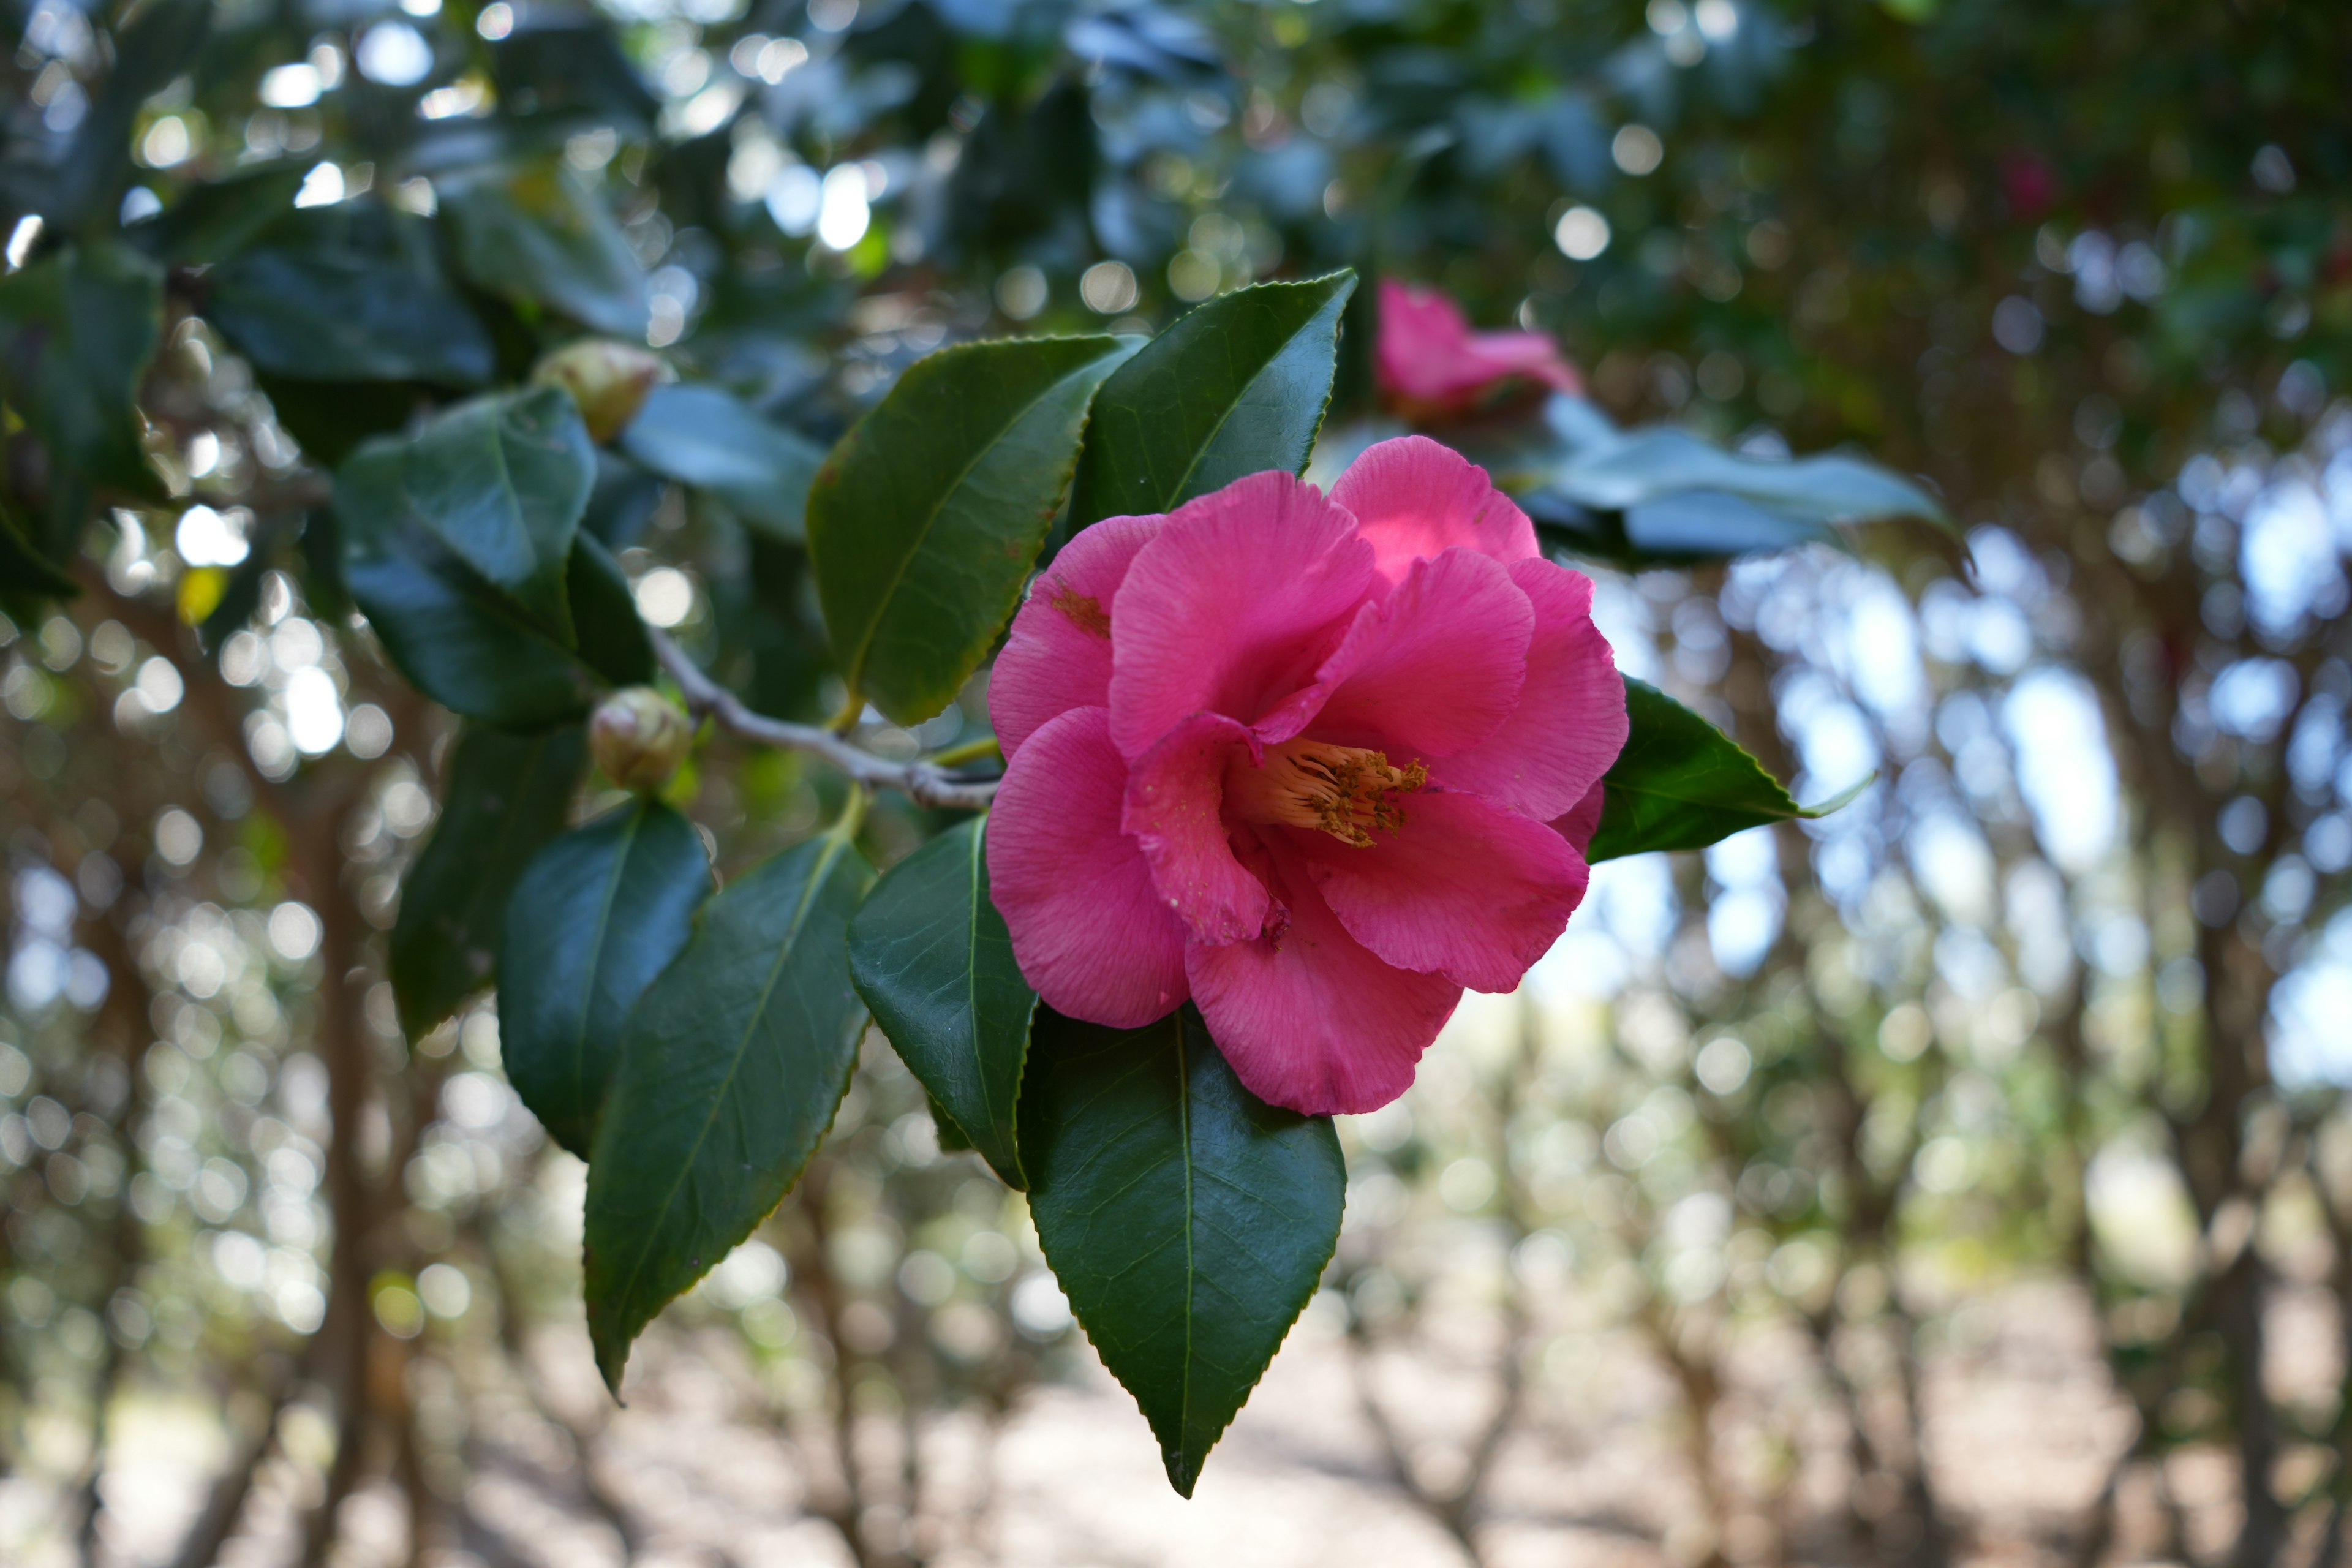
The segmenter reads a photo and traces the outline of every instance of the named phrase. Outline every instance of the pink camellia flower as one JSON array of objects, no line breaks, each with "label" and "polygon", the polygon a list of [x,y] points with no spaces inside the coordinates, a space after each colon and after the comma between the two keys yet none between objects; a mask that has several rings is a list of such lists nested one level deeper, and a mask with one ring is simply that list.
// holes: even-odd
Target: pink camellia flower
[{"label": "pink camellia flower", "polygon": [[1570,394],[1581,393],[1581,382],[1548,335],[1524,331],[1474,332],[1459,307],[1444,294],[1383,279],[1380,292],[1380,328],[1375,356],[1378,384],[1388,401],[1409,418],[1439,421],[1481,411],[1532,388],[1547,385]]},{"label": "pink camellia flower", "polygon": [[1278,470],[1253,475],[1163,516],[1110,518],[1080,533],[1034,584],[992,674],[990,708],[1009,765],[987,833],[990,880],[1023,972],[1056,1011],[1111,1026],[1138,1027],[1193,999],[1240,1079],[1263,1099],[1308,1113],[1370,1111],[1399,1096],[1465,988],[1507,992],[1558,937],[1582,896],[1601,779],[1628,733],[1622,685],[1591,615],[1591,580],[1541,559],[1530,521],[1475,466],[1434,441],[1413,436],[1370,447],[1328,496]]}]

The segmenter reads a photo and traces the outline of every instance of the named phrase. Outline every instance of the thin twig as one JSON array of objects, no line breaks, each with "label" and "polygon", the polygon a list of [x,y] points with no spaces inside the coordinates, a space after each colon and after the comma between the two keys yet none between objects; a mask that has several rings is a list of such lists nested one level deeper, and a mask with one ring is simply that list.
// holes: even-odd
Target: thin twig
[{"label": "thin twig", "polygon": [[660,664],[677,685],[690,711],[698,718],[709,717],[735,736],[763,745],[810,753],[824,758],[856,782],[870,788],[897,790],[924,806],[981,810],[992,805],[999,781],[959,781],[931,760],[898,763],[861,750],[828,729],[772,719],[755,712],[711,679],[661,630],[646,628]]}]

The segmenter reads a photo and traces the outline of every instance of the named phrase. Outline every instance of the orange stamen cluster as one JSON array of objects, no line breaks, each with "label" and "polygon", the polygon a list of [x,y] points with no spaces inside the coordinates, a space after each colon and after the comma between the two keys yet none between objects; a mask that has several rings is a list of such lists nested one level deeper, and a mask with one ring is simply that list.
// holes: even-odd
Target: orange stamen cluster
[{"label": "orange stamen cluster", "polygon": [[1405,823],[1401,798],[1424,786],[1427,768],[1417,761],[1402,770],[1391,765],[1383,752],[1301,740],[1269,751],[1261,767],[1239,766],[1228,785],[1228,800],[1247,821],[1282,824],[1319,831],[1357,847],[1371,847],[1374,829],[1395,835]]}]

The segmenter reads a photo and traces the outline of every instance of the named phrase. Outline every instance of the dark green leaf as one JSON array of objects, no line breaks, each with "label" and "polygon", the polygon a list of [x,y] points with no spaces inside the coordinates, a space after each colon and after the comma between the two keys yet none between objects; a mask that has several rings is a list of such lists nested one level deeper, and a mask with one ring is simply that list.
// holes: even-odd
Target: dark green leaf
[{"label": "dark green leaf", "polygon": [[1066,491],[1096,389],[1132,351],[1112,338],[1004,340],[949,348],[917,363],[834,450],[808,495],[808,542],[826,623],[850,687],[900,723],[920,722],[940,711],[977,666],[1009,617]]},{"label": "dark green leaf", "polygon": [[640,340],[646,333],[648,304],[643,271],[609,210],[558,162],[471,172],[442,183],[438,193],[444,219],[453,234],[456,262],[474,283],[493,293],[538,304],[599,331]]},{"label": "dark green leaf", "polygon": [[595,479],[594,451],[575,402],[562,387],[549,387],[467,402],[435,419],[404,446],[401,474],[402,498],[409,514],[484,578],[509,595],[542,629],[568,647],[575,641],[565,584],[572,544]]},{"label": "dark green leaf", "polygon": [[687,943],[693,914],[711,889],[710,866],[701,839],[683,816],[657,801],[639,799],[552,841],[529,864],[509,901],[498,984],[501,1053],[508,1078],[557,1143],[585,1159],[590,1151],[593,1128],[620,1052],[624,1021],[643,991]]},{"label": "dark green leaf", "polygon": [[129,13],[111,38],[112,67],[96,95],[55,178],[54,194],[45,205],[61,228],[91,231],[112,226],[131,170],[131,134],[143,105],[194,63],[209,29],[214,7],[209,0],[152,0]]},{"label": "dark green leaf", "polygon": [[604,680],[622,684],[640,678],[647,661],[644,636],[616,568],[590,539],[576,542],[570,587],[584,650],[576,655],[558,646],[423,529],[404,516],[362,510],[377,480],[364,450],[338,477],[339,523],[345,539],[344,580],[396,667],[417,689],[453,711],[508,730],[532,730],[580,716],[593,704]]},{"label": "dark green leaf", "polygon": [[293,209],[293,202],[310,167],[308,161],[266,163],[194,188],[160,214],[126,229],[126,237],[160,261],[174,266],[215,265],[228,260]]},{"label": "dark green leaf", "polygon": [[1350,270],[1307,281],[1263,284],[1237,289],[1194,309],[1125,363],[1101,389],[1072,498],[1071,525],[1080,529],[1108,515],[1160,513],[1251,473],[1274,468],[1302,472],[1319,430],[1333,379],[1339,318],[1357,280]]},{"label": "dark green leaf", "polygon": [[569,569],[569,595],[579,638],[578,658],[614,687],[650,681],[656,664],[646,627],[638,614],[625,573],[602,542],[584,534],[575,540]]},{"label": "dark green leaf", "polygon": [[[564,511],[575,521],[585,501],[593,463],[568,397],[554,388],[510,400],[494,400],[458,411],[411,440],[382,437],[362,447],[337,473],[336,507],[349,590],[373,625],[393,660],[419,689],[459,713],[504,728],[529,730],[579,715],[604,684],[641,680],[651,669],[650,650],[619,566],[594,539],[572,532],[562,562],[560,596],[544,586],[545,557]],[[467,539],[485,563],[530,562],[533,577],[525,581],[538,602],[563,605],[576,651],[557,640],[558,630],[489,582],[452,548],[452,539]],[[541,426],[527,415],[541,404],[553,423]]]},{"label": "dark green leaf", "polygon": [[1625,746],[1604,778],[1603,816],[1586,854],[1594,862],[1640,852],[1701,848],[1747,828],[1776,821],[1820,816],[1844,805],[1869,782],[1868,778],[1818,807],[1801,808],[1757,761],[1706,721],[1650,685],[1630,679],[1625,681],[1630,731]]},{"label": "dark green leaf", "polygon": [[314,463],[339,466],[367,438],[400,431],[432,405],[435,397],[427,388],[415,382],[367,382],[347,383],[300,381],[261,372],[255,376],[257,386],[268,398],[278,423]]},{"label": "dark green leaf", "polygon": [[1031,1019],[1037,999],[1015,963],[1004,922],[990,898],[984,850],[984,819],[975,819],[939,835],[886,874],[850,923],[850,972],[877,1022],[933,1101],[1010,1186],[1025,1187],[1016,1141],[1016,1115]]},{"label": "dark green leaf", "polygon": [[21,533],[11,514],[0,508],[0,597],[25,604],[77,596],[80,589],[63,568],[38,550]]},{"label": "dark green leaf", "polygon": [[705,904],[688,946],[642,996],[625,1026],[622,1059],[594,1141],[585,1209],[584,1285],[594,1357],[608,1384],[617,1389],[632,1342],[663,1306],[726,1257],[780,1203],[819,1143],[846,1089],[867,1016],[847,976],[845,923],[872,880],[872,869],[840,833],[795,847],[754,869]]},{"label": "dark green leaf", "polygon": [[793,542],[803,541],[809,489],[825,456],[814,443],[765,419],[726,391],[705,384],[656,386],[620,438],[623,450],[646,468],[718,496],[744,521]]},{"label": "dark green leaf", "polygon": [[1159,1439],[1171,1484],[1189,1497],[1208,1451],[1246,1398],[1312,1292],[1336,1245],[1344,1203],[1345,1164],[1329,1119],[1306,1117],[1260,1102],[1232,1073],[1196,1012],[1189,1006],[1139,1030],[1119,1032],[1038,1010],[1020,1120],[1032,1214],[1046,1258],[1106,1367],[1133,1394]]},{"label": "dark green leaf", "polygon": [[204,312],[260,372],[316,382],[415,381],[458,387],[484,384],[494,374],[494,349],[486,329],[442,273],[425,221],[367,199],[295,211],[250,247],[208,274]]},{"label": "dark green leaf", "polygon": [[596,479],[580,527],[613,550],[624,550],[636,543],[659,506],[667,486],[662,478],[606,449],[598,448]]},{"label": "dark green leaf", "polygon": [[520,12],[511,33],[490,46],[494,85],[502,114],[522,117],[611,124],[626,133],[650,132],[660,104],[637,74],[622,47],[612,23],[593,12],[543,9]]},{"label": "dark green leaf", "polygon": [[535,855],[564,828],[569,805],[587,759],[584,730],[573,726],[523,738],[470,726],[462,732],[454,750],[439,821],[404,880],[398,917],[392,935],[390,972],[403,1028],[412,1041],[431,1029],[495,976],[509,892]]},{"label": "dark green leaf", "polygon": [[66,474],[140,494],[160,496],[156,477],[145,460],[140,416],[134,405],[146,366],[154,354],[162,323],[162,270],[141,254],[117,244],[63,249],[0,280],[0,397],[33,431],[57,468]]}]

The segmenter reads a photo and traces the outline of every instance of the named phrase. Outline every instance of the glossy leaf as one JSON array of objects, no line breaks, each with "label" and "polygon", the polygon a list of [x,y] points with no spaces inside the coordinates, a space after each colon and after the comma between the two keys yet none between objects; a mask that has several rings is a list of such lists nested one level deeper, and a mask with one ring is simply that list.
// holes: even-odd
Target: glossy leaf
[{"label": "glossy leaf", "polygon": [[1026,1186],[1016,1142],[1016,1115],[1032,1016],[1038,1001],[1015,963],[1006,926],[990,898],[984,847],[985,819],[974,818],[932,838],[885,875],[851,921],[848,942],[851,973],[883,1031],[941,1111],[1010,1186]]},{"label": "glossy leaf", "polygon": [[537,304],[602,332],[642,340],[646,329],[648,304],[644,273],[609,209],[558,162],[478,171],[443,183],[438,195],[457,265],[475,284],[496,294]]},{"label": "glossy leaf", "polygon": [[1261,284],[1234,290],[1194,309],[1127,362],[1102,387],[1074,489],[1070,524],[1079,529],[1109,515],[1160,513],[1265,468],[1303,471],[1320,427],[1334,375],[1340,316],[1357,281],[1351,270],[1306,281]]},{"label": "glossy leaf", "polygon": [[438,822],[403,882],[400,908],[391,940],[390,973],[403,1028],[413,1042],[495,977],[510,891],[538,852],[562,831],[587,757],[584,731],[576,725],[522,738],[469,725],[455,746]]},{"label": "glossy leaf", "polygon": [[498,984],[501,1054],[508,1079],[558,1144],[584,1159],[589,1153],[596,1118],[620,1056],[623,1025],[641,993],[687,943],[693,914],[711,890],[711,869],[701,838],[688,819],[659,801],[638,799],[553,840],[531,860],[509,901]]},{"label": "glossy leaf", "polygon": [[575,642],[565,584],[572,542],[595,481],[595,454],[574,399],[560,386],[470,401],[435,419],[402,447],[401,498],[410,515],[481,576],[509,595],[543,629],[567,647]]},{"label": "glossy leaf", "polygon": [[745,522],[794,542],[804,540],[808,492],[825,455],[814,443],[765,419],[725,390],[703,384],[656,386],[620,438],[623,450],[647,468],[718,496]]},{"label": "glossy leaf", "polygon": [[444,275],[436,258],[431,231],[425,221],[365,199],[295,211],[252,247],[206,275],[204,312],[261,373],[312,382],[417,381],[450,386],[479,386],[494,374],[494,352],[488,331]]},{"label": "glossy leaf", "polygon": [[1112,338],[1020,339],[958,346],[919,360],[839,444],[821,469],[809,496],[808,544],[826,623],[849,687],[901,724],[919,722],[940,711],[980,662],[1010,616],[1066,489],[1096,389],[1133,350]]},{"label": "glossy leaf", "polygon": [[1492,472],[1554,544],[1575,552],[1633,566],[1717,561],[1822,542],[1845,549],[1844,525],[1918,517],[1950,531],[1950,521],[1933,496],[1908,479],[1864,460],[1839,455],[1791,460],[1723,449],[1683,430],[1664,426],[1622,432],[1587,399],[1562,394],[1550,397],[1532,417],[1518,416],[1449,430],[1445,439]]},{"label": "glossy leaf", "polygon": [[1189,1497],[1209,1450],[1243,1404],[1312,1293],[1335,1247],[1344,1205],[1345,1167],[1332,1122],[1269,1106],[1247,1091],[1225,1063],[1196,1011],[1189,1005],[1140,1030],[1118,1031],[1038,1011],[1020,1120],[1032,1214],[1045,1255],[1097,1352],[1139,1405],[1160,1442],[1171,1484]]},{"label": "glossy leaf", "polygon": [[651,654],[624,574],[595,539],[575,533],[566,560],[563,596],[577,647],[567,647],[514,599],[475,572],[426,521],[424,505],[440,494],[433,470],[418,478],[409,442],[385,437],[364,445],[337,473],[335,517],[342,545],[344,580],[396,666],[421,691],[455,711],[505,729],[533,729],[579,716],[592,704],[602,686],[642,679],[651,671]]},{"label": "glossy leaf", "polygon": [[89,481],[141,494],[161,496],[156,477],[145,460],[140,416],[134,406],[144,373],[157,348],[163,312],[163,274],[151,260],[124,246],[104,245],[66,248],[0,279],[0,400],[32,429],[58,469]]},{"label": "glossy leaf", "polygon": [[1638,852],[1701,848],[1747,828],[1776,821],[1822,816],[1848,804],[1871,780],[1866,779],[1818,807],[1801,807],[1754,757],[1698,715],[1649,684],[1630,679],[1625,681],[1630,730],[1625,746],[1603,780],[1603,812],[1586,855],[1592,863]]},{"label": "glossy leaf", "polygon": [[585,1205],[584,1270],[589,1328],[598,1365],[607,1384],[617,1391],[632,1342],[660,1309],[727,1256],[782,1200],[819,1143],[846,1089],[867,1015],[849,980],[845,948],[846,921],[873,879],[870,868],[842,835],[831,834],[790,849],[743,876],[704,905],[687,947],[642,996],[625,1026],[621,1063],[595,1136]]},{"label": "glossy leaf", "polygon": [[1625,511],[1677,493],[1713,491],[1733,496],[1794,518],[1826,522],[1855,522],[1906,516],[1946,521],[1943,507],[1917,485],[1875,465],[1836,454],[1797,459],[1774,459],[1726,450],[1679,429],[1660,427],[1629,433],[1612,442],[1591,446],[1556,468],[1548,478],[1550,488],[1582,505]]}]

